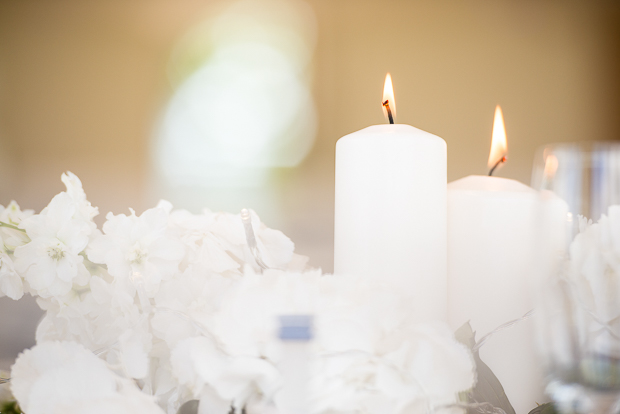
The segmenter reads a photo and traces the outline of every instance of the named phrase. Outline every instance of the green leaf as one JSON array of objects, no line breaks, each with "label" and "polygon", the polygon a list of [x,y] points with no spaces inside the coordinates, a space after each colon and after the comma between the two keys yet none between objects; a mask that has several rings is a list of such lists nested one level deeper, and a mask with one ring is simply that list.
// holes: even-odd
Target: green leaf
[{"label": "green leaf", "polygon": [[475,343],[475,332],[473,332],[471,325],[468,321],[455,331],[455,339],[459,342],[467,346],[470,350],[474,347]]},{"label": "green leaf", "polygon": [[[492,371],[481,359],[478,351],[474,352],[473,349],[476,343],[475,338],[475,333],[468,321],[455,332],[455,338],[470,349],[472,353],[476,367],[476,375],[477,381],[474,388],[464,395],[461,395],[461,399],[469,403],[488,403],[495,407],[502,409],[507,414],[515,414],[515,411],[510,402],[499,380]],[[479,414],[474,408],[469,408],[467,414]]]},{"label": "green leaf", "polygon": [[0,402],[0,414],[23,414],[16,401],[6,401],[4,402]]},{"label": "green leaf", "polygon": [[22,232],[26,233],[26,230],[18,228],[17,226],[13,225],[0,221],[0,227],[5,227]]},{"label": "green leaf", "polygon": [[558,414],[553,403],[544,403],[546,404],[539,405],[535,408],[528,413],[530,414]]}]

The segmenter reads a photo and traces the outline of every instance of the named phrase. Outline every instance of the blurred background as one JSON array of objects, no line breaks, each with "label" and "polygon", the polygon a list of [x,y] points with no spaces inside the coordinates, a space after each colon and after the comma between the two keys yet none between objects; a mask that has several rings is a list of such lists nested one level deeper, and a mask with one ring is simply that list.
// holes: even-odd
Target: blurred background
[{"label": "blurred background", "polygon": [[[14,199],[23,207],[39,211],[63,188],[59,175],[68,169],[80,177],[90,201],[100,209],[99,225],[107,212],[127,213],[130,206],[140,213],[164,197],[180,208],[237,211],[244,207],[253,208],[267,225],[284,231],[295,242],[298,253],[310,256],[310,264],[329,272],[333,269],[334,146],[339,137],[374,124],[384,123],[381,100],[384,77],[390,71],[394,84],[398,120],[443,137],[448,145],[448,181],[472,174],[485,174],[495,105],[502,105],[508,137],[508,162],[495,174],[529,183],[535,148],[549,142],[620,139],[620,4],[611,0],[401,0],[228,0],[224,1],[154,0],[87,2],[76,0],[22,1],[0,1],[0,205]],[[0,298],[0,367],[8,365],[22,348],[32,345],[40,312],[29,297],[16,302]]]}]

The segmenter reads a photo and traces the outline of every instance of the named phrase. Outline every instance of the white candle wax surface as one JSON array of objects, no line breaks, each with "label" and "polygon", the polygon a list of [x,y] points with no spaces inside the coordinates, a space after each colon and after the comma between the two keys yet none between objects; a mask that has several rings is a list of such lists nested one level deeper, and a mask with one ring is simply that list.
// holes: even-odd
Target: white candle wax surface
[{"label": "white candle wax surface", "polygon": [[[517,181],[503,178],[483,176],[469,176],[448,184],[448,319],[452,328],[456,329],[469,320],[478,340],[503,323],[520,318],[535,306],[531,290],[531,275],[537,274],[535,267],[536,225],[541,213],[541,198],[537,191]],[[481,358],[497,376],[517,413],[529,412],[539,403],[548,401],[543,395],[544,386],[542,374],[535,347],[533,318],[530,318],[490,338],[480,350]]]},{"label": "white candle wax surface", "polygon": [[397,289],[409,298],[409,311],[415,321],[446,320],[447,314],[446,225],[446,144],[443,139],[408,125],[397,124],[372,126],[343,137],[336,144],[335,236],[334,272],[338,274],[353,274],[364,280],[378,281]]}]

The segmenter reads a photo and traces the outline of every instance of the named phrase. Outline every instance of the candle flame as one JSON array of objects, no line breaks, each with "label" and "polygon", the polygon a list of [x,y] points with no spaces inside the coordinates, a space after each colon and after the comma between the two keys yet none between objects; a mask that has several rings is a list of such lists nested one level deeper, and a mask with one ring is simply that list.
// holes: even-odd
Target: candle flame
[{"label": "candle flame", "polygon": [[507,153],[507,140],[502,111],[500,106],[496,105],[493,127],[492,140],[488,163],[488,167],[491,169],[498,164],[502,164],[501,160],[505,160]]},{"label": "candle flame", "polygon": [[396,111],[395,107],[394,94],[391,77],[389,73],[386,76],[384,84],[383,96],[382,103],[383,111],[385,118],[389,120],[388,113],[388,105],[393,118],[396,119]]}]

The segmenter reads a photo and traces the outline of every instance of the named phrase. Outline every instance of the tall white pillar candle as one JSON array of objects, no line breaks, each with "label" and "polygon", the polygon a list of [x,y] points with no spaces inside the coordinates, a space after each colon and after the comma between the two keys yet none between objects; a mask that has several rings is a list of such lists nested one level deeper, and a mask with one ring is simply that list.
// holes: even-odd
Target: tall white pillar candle
[{"label": "tall white pillar candle", "polygon": [[446,268],[446,144],[443,139],[408,125],[385,125],[369,127],[341,138],[336,145],[335,219],[335,273],[356,275],[362,280],[375,280],[393,286],[409,298],[409,312],[416,321],[447,320]]}]

